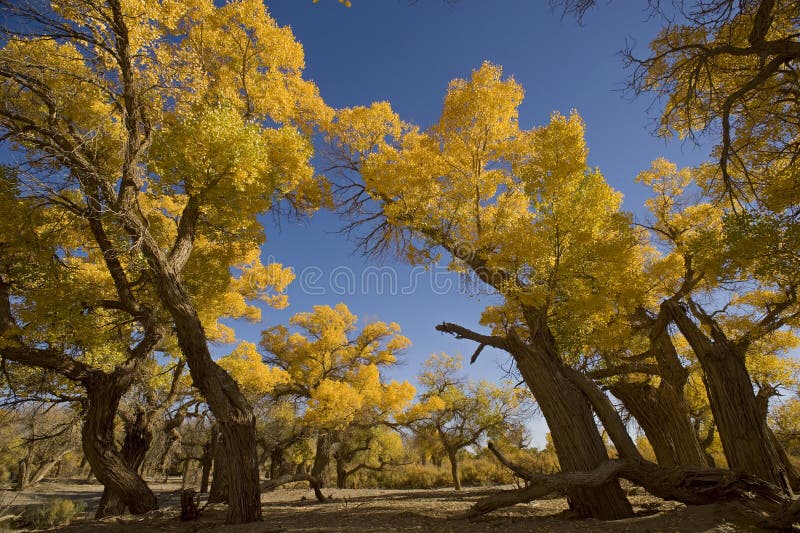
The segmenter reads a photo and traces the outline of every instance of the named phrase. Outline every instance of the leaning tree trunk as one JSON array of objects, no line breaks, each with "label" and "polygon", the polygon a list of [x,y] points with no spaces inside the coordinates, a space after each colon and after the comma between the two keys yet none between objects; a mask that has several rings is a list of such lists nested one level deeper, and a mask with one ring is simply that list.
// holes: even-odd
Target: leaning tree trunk
[{"label": "leaning tree trunk", "polygon": [[622,401],[626,408],[637,421],[653,448],[658,464],[665,466],[688,465],[707,466],[705,455],[689,418],[688,407],[685,401],[670,384],[662,380],[658,387],[642,382],[620,381],[608,387],[612,394]]},{"label": "leaning tree trunk", "polygon": [[121,453],[117,451],[114,439],[114,423],[120,398],[128,386],[125,379],[115,373],[107,375],[98,375],[85,385],[89,403],[82,431],[83,450],[95,476],[119,500],[119,504],[110,501],[102,502],[96,514],[97,518],[120,513],[120,509],[126,507],[134,514],[141,514],[157,508],[156,497],[134,468],[130,467]]},{"label": "leaning tree trunk", "polygon": [[[460,338],[467,338],[480,343],[473,360],[487,344],[507,351],[515,360],[517,367],[536,400],[549,427],[562,471],[589,471],[608,460],[608,455],[594,420],[593,412],[587,398],[568,376],[566,367],[560,359],[544,316],[540,315],[527,317],[532,340],[523,342],[512,329],[508,337],[487,336],[478,334],[455,324],[445,323],[436,326],[437,330],[453,334]],[[619,519],[633,516],[633,510],[616,479],[611,479],[596,486],[570,488],[566,493],[571,507],[578,516],[605,519]],[[634,446],[633,453],[638,454]]]},{"label": "leaning tree trunk", "polygon": [[610,391],[621,400],[628,410],[636,419],[653,447],[658,463],[665,466],[682,465],[707,466],[707,461],[705,451],[699,440],[691,419],[689,407],[684,395],[684,390],[689,377],[689,373],[679,358],[668,329],[670,321],[669,315],[666,310],[660,311],[655,318],[651,318],[644,309],[640,309],[637,314],[648,334],[650,348],[649,353],[655,358],[661,380],[657,387],[644,383],[634,383],[621,381],[609,387]]},{"label": "leaning tree trunk", "polygon": [[[562,364],[547,338],[541,338],[532,348],[516,339],[512,346],[512,355],[523,378],[533,394],[549,427],[562,471],[589,471],[608,460],[607,452],[594,420],[592,409],[583,394],[562,372]],[[617,481],[613,479],[596,487],[571,489],[566,493],[571,507],[578,516],[602,519],[619,519],[633,516],[632,508]]]},{"label": "leaning tree trunk", "polygon": [[327,468],[330,462],[334,438],[330,431],[326,433],[320,433],[317,438],[316,447],[316,451],[311,471],[311,476],[315,478],[320,488],[324,488],[328,487]]},{"label": "leaning tree trunk", "polygon": [[[152,420],[144,410],[137,410],[134,420],[125,425],[125,435],[121,452],[122,457],[128,468],[135,472],[139,472],[152,442],[153,436]],[[105,486],[104,491],[100,501],[97,513],[100,516],[114,516],[124,514],[125,506],[122,493]]]},{"label": "leaning tree trunk", "polygon": [[[174,319],[179,345],[189,365],[193,382],[206,400],[217,422],[221,435],[228,476],[227,499],[229,505],[226,522],[230,524],[246,523],[260,520],[262,516],[255,428],[255,419],[252,408],[233,379],[211,358],[204,329],[179,273],[167,265],[167,261],[155,244],[147,247],[156,275],[156,288],[160,298]],[[142,233],[146,232],[141,228],[136,229]]]},{"label": "leaning tree trunk", "polygon": [[457,454],[457,450],[448,449],[447,452],[448,457],[451,467],[451,473],[454,485],[454,490],[459,491],[461,490],[461,484],[459,476]]},{"label": "leaning tree trunk", "polygon": [[702,367],[711,408],[729,468],[751,474],[776,485],[788,493],[792,493],[785,468],[759,414],[752,383],[746,367],[743,351],[734,346],[716,324],[712,324],[712,338],[708,338],[690,318],[678,302],[669,300],[663,303],[691,347]]}]

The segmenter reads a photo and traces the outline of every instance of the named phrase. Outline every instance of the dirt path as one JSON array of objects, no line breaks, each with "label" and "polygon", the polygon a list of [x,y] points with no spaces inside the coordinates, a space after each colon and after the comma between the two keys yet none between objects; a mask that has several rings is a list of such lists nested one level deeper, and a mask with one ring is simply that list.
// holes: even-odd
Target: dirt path
[{"label": "dirt path", "polygon": [[[499,489],[471,488],[458,492],[449,489],[431,490],[386,490],[326,489],[324,494],[332,496],[331,501],[319,504],[308,489],[283,489],[263,495],[265,522],[240,526],[224,526],[225,506],[209,506],[198,521],[181,523],[177,507],[179,486],[176,482],[150,484],[158,495],[161,509],[140,517],[127,516],[97,521],[91,519],[91,513],[85,513],[62,532],[117,533],[139,531],[198,532],[224,531],[230,533],[331,532],[363,531],[368,532],[422,531],[458,533],[500,531],[575,532],[592,531],[648,532],[716,532],[763,531],[754,525],[754,518],[738,507],[721,505],[689,507],[659,500],[639,490],[629,496],[637,513],[637,518],[612,522],[569,519],[566,500],[562,498],[538,501],[497,512],[473,521],[458,519],[458,515],[468,509],[477,498]],[[90,511],[99,499],[103,487],[95,484],[42,483],[38,487],[17,496],[13,504],[14,508],[56,497],[84,501]],[[0,502],[9,503],[9,492],[0,492]]]}]

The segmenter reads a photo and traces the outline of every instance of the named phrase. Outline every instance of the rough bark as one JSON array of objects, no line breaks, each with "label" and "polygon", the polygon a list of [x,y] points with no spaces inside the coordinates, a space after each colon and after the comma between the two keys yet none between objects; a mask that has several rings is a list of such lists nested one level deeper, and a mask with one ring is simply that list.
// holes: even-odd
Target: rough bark
[{"label": "rough bark", "polygon": [[218,437],[214,446],[213,465],[213,477],[208,500],[209,503],[226,503],[229,501],[230,487],[230,476],[228,470],[230,463],[226,454],[224,443],[224,437]]},{"label": "rough bark", "polygon": [[632,386],[627,383],[620,383],[610,389],[613,394],[622,400],[644,431],[654,450],[659,464],[664,466],[683,465],[707,466],[706,455],[692,424],[689,407],[684,395],[684,390],[690,374],[681,362],[670,335],[668,328],[670,321],[667,311],[660,311],[656,317],[652,318],[641,308],[634,317],[649,337],[649,353],[656,361],[660,383],[655,387],[644,384],[640,387]]},{"label": "rough bark", "polygon": [[608,387],[610,392],[622,402],[641,427],[653,448],[658,464],[665,466],[688,465],[706,466],[706,459],[688,415],[688,408],[684,399],[668,382],[662,381],[657,388],[645,382],[620,381]]},{"label": "rough bark", "polygon": [[783,464],[759,412],[752,383],[745,364],[743,347],[734,345],[712,320],[709,324],[711,334],[710,338],[695,324],[681,305],[672,299],[662,304],[689,343],[703,369],[706,387],[717,430],[730,468],[750,474],[772,483],[791,495],[790,484]]},{"label": "rough bark", "polygon": [[22,459],[18,461],[18,465],[16,485],[16,490],[19,491],[25,490],[29,485],[28,481],[29,477],[29,464],[26,459]]},{"label": "rough bark", "polygon": [[[144,410],[138,410],[133,420],[125,424],[125,435],[121,451],[122,458],[128,468],[134,472],[140,473],[141,468],[152,441],[153,435],[152,420]],[[116,491],[108,487],[104,487],[104,491],[100,501],[97,513],[98,516],[113,516],[123,514],[125,510],[124,496]]]},{"label": "rough bark", "polygon": [[334,437],[330,432],[325,433],[320,433],[317,438],[316,445],[316,451],[311,471],[311,476],[315,478],[322,489],[328,486],[327,472],[327,468],[330,462]]},{"label": "rough bark", "polygon": [[274,479],[285,473],[286,467],[286,462],[283,448],[279,446],[275,446],[270,452],[269,457],[270,461],[269,474],[270,479]]},{"label": "rough bark", "polygon": [[[548,424],[562,471],[580,471],[593,469],[609,458],[597,428],[591,408],[585,397],[563,373],[560,362],[553,353],[546,349],[547,343],[540,344],[538,349],[531,349],[516,342],[512,353],[522,376],[530,388]],[[618,519],[633,516],[633,511],[617,481],[613,480],[597,487],[579,487],[566,493],[571,507],[578,516],[602,519]]]},{"label": "rough bark", "polygon": [[129,384],[113,375],[104,375],[87,384],[87,393],[89,404],[82,432],[83,449],[94,474],[108,492],[108,496],[101,503],[96,514],[97,518],[118,514],[126,507],[134,514],[141,514],[157,508],[156,497],[134,468],[130,467],[122,453],[117,450],[114,440],[114,421],[120,399]]},{"label": "rough bark", "polygon": [[193,382],[205,398],[220,429],[228,476],[227,500],[229,505],[226,522],[230,524],[246,523],[260,520],[262,515],[261,509],[255,427],[255,419],[251,407],[240,391],[234,380],[211,358],[205,333],[195,308],[179,274],[171,269],[164,268],[164,258],[151,247],[149,257],[156,266],[158,295],[174,319],[180,347],[189,365]]},{"label": "rough bark", "polygon": [[216,441],[216,435],[212,434],[208,441],[203,445],[203,454],[201,458],[201,478],[199,492],[203,494],[208,492],[211,469],[213,464],[214,452]]}]

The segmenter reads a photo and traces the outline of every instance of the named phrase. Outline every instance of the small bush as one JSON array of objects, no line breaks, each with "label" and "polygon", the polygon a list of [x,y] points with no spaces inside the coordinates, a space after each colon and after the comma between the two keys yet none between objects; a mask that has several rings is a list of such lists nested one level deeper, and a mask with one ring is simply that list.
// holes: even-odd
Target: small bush
[{"label": "small bush", "polygon": [[462,484],[466,486],[491,486],[509,484],[513,483],[513,477],[510,471],[499,463],[496,459],[484,457],[470,459],[462,462],[460,475]]},{"label": "small bush", "polygon": [[55,498],[44,503],[27,507],[23,512],[21,518],[23,525],[32,527],[36,529],[43,529],[68,525],[74,519],[75,515],[85,510],[85,505],[82,501],[76,503],[67,499]]},{"label": "small bush", "polygon": [[429,465],[412,464],[395,467],[380,473],[376,480],[376,484],[382,488],[391,489],[427,489],[445,487],[452,485],[449,469],[444,469]]}]

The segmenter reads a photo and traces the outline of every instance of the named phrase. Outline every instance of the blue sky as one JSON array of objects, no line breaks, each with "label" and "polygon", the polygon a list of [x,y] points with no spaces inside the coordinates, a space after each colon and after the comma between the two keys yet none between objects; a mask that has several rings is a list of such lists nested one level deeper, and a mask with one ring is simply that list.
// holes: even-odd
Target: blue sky
[{"label": "blue sky", "polygon": [[[629,38],[643,51],[659,29],[659,20],[649,20],[644,2],[603,2],[580,23],[551,11],[546,0],[463,0],[451,6],[439,0],[419,0],[414,6],[403,0],[355,0],[349,10],[334,0],[275,0],[266,3],[279,25],[290,25],[306,51],[307,77],[316,82],[324,99],[333,107],[363,105],[382,100],[389,101],[402,118],[426,127],[436,121],[450,79],[466,77],[486,59],[501,66],[527,90],[519,121],[524,129],[546,123],[551,112],[577,109],[586,122],[590,164],[599,167],[610,183],[625,194],[625,208],[640,211],[646,192],[634,182],[636,174],[662,155],[682,165],[697,164],[708,152],[707,147],[656,138],[651,133],[657,105],[648,113],[652,100],[646,97],[632,99],[623,93],[626,76],[619,53]],[[446,320],[478,329],[479,314],[493,297],[470,294],[454,274],[418,272],[389,258],[381,262],[360,256],[354,244],[337,232],[342,223],[333,213],[321,212],[300,223],[282,222],[279,229],[270,217],[264,219],[268,239],[263,256],[293,267],[300,278],[289,287],[290,306],[283,311],[265,310],[262,325],[235,324],[240,338],[256,341],[261,328],[286,321],[293,313],[310,310],[313,305],[344,302],[364,320],[397,321],[414,344],[403,357],[403,365],[387,374],[394,379],[413,379],[423,361],[433,352],[463,353],[468,359],[476,345],[435,332],[434,325]],[[509,357],[486,348],[476,364],[465,369],[472,379],[499,379]],[[533,445],[543,445],[546,428],[541,420],[532,422]],[[390,274],[396,281],[395,291],[388,283]],[[383,275],[384,285],[381,291],[376,280]],[[215,351],[223,354],[229,347],[218,346]]]}]

